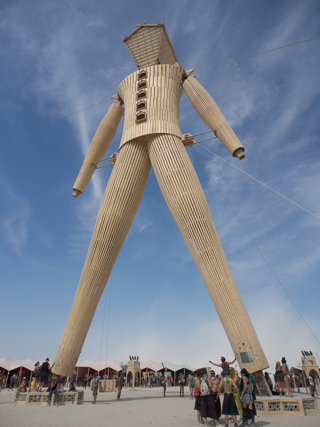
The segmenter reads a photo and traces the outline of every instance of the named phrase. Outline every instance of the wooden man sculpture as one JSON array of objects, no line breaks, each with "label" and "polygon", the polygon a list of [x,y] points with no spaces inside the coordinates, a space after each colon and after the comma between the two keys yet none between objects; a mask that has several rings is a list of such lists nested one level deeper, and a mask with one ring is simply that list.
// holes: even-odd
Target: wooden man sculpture
[{"label": "wooden man sculpture", "polygon": [[73,188],[73,196],[78,197],[85,189],[97,166],[97,161],[101,160],[114,136],[125,109],[123,132],[116,161],[105,191],[77,291],[55,359],[53,370],[56,374],[67,376],[72,375],[96,309],[122,245],[130,228],[142,197],[149,173],[152,167],[166,202],[182,234],[213,301],[239,364],[252,372],[257,372],[269,366],[234,280],[214,225],[207,202],[198,178],[186,151],[182,138],[179,120],[179,103],[183,90],[198,113],[234,157],[244,158],[244,148],[210,95],[191,74],[193,70],[186,71],[179,63],[163,23],[154,25],[140,24],[124,41],[139,70],[124,79],[119,85],[115,102],[107,112],[96,132]]}]

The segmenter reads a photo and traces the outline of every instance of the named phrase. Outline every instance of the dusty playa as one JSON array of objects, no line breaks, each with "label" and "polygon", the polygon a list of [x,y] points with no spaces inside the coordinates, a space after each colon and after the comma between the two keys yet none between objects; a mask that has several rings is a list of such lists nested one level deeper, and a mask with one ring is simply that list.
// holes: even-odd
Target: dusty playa
[{"label": "dusty playa", "polygon": [[[67,405],[55,407],[18,405],[13,405],[14,392],[5,390],[0,393],[0,423],[1,427],[16,426],[26,427],[74,425],[78,427],[99,426],[117,427],[121,426],[136,427],[143,427],[147,426],[160,427],[182,426],[187,427],[197,426],[196,411],[194,411],[194,400],[190,400],[186,387],[184,398],[179,398],[179,387],[168,387],[167,392],[167,397],[163,397],[162,388],[144,389],[135,391],[123,389],[121,399],[117,401],[115,392],[111,393],[99,393],[96,405],[92,404],[92,393],[89,389],[85,389],[84,403],[76,406]],[[266,426],[289,427],[314,427],[320,425],[320,415],[311,415],[302,417],[294,415],[282,416],[260,416],[256,418],[256,427]],[[220,424],[224,426],[224,416],[220,420]],[[300,397],[308,397],[303,392]],[[212,420],[208,425],[213,425]],[[234,425],[229,422],[230,427]]]}]

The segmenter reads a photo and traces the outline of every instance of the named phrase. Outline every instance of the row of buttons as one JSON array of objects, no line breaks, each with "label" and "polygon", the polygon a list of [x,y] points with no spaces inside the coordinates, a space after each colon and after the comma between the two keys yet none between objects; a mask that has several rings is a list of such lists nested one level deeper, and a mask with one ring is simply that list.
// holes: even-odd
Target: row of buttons
[{"label": "row of buttons", "polygon": [[138,74],[137,93],[136,97],[137,101],[136,106],[136,110],[137,112],[135,121],[138,123],[147,119],[147,112],[146,114],[147,103],[146,99],[147,95],[147,71],[145,70],[140,70]]}]

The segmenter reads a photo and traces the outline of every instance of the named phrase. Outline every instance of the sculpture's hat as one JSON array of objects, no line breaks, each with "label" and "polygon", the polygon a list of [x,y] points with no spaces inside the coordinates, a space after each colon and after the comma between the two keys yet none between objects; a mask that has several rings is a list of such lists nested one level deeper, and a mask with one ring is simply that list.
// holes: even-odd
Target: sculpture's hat
[{"label": "sculpture's hat", "polygon": [[160,64],[174,64],[178,62],[178,60],[173,48],[170,40],[165,28],[163,19],[161,24],[146,24],[146,21],[140,25],[136,25],[139,27],[123,40],[136,64],[139,69],[149,66]]}]

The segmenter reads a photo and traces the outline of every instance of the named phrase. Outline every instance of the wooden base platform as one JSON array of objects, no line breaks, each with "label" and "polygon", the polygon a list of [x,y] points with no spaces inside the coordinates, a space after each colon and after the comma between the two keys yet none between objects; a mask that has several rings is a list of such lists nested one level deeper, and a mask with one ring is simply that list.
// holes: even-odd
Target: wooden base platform
[{"label": "wooden base platform", "polygon": [[[46,406],[49,392],[23,392],[19,394],[16,404],[39,405]],[[84,391],[71,392],[65,391],[60,391],[58,401],[58,406],[62,405],[66,405],[79,404],[83,403],[84,395]],[[51,401],[50,405],[53,406],[55,402],[55,394],[52,394]]]},{"label": "wooden base platform", "polygon": [[310,414],[319,414],[319,410],[316,398],[300,397],[295,396],[292,398],[278,397],[275,396],[271,397],[259,397],[255,400],[255,404],[256,410],[258,415],[270,416],[275,415],[297,415],[304,416]]}]

